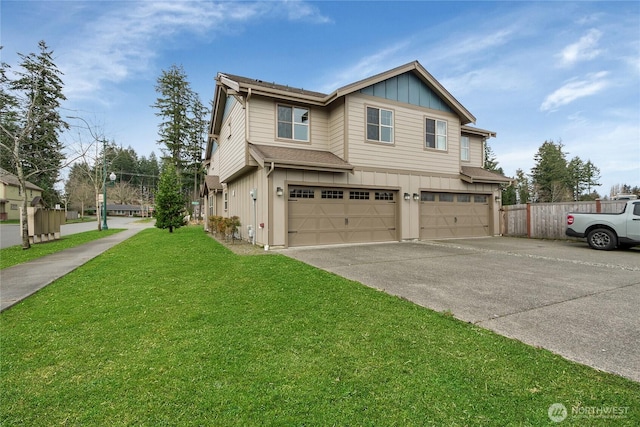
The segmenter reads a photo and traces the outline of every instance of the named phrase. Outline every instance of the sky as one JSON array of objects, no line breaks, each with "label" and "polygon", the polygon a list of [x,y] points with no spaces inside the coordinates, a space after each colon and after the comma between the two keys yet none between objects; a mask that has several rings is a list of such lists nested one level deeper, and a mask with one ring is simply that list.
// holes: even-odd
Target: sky
[{"label": "sky", "polygon": [[[158,77],[173,65],[182,66],[192,88],[206,105],[212,100],[218,71],[325,93],[417,59],[450,93],[478,119],[474,126],[498,133],[489,143],[501,168],[512,178],[518,169],[530,174],[538,148],[547,140],[562,144],[568,160],[576,156],[597,166],[601,173],[599,192],[604,197],[616,183],[640,187],[640,2],[636,1],[508,1],[267,1],[22,1],[0,0],[0,40],[2,60],[16,70],[20,54],[38,52],[38,42],[43,39],[54,53],[54,62],[64,75],[64,116],[79,116],[107,138],[123,148],[131,147],[141,156],[162,155],[157,142],[159,118],[152,107],[158,96],[155,90]],[[77,131],[83,123],[75,120],[73,131],[64,136],[69,145],[84,137]]]}]

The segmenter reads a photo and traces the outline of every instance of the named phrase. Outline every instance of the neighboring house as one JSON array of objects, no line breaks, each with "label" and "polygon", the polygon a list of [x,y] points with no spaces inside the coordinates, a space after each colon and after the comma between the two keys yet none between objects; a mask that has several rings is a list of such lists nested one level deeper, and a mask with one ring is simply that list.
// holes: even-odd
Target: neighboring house
[{"label": "neighboring house", "polygon": [[500,185],[511,182],[508,178],[483,169],[485,140],[496,136],[494,132],[467,126],[477,119],[416,61],[343,87],[329,94],[314,92],[223,73],[217,74],[214,101],[205,161],[208,173],[203,190],[207,215],[238,216],[241,222],[240,237],[264,246],[279,247],[460,237],[490,236],[499,233]]},{"label": "neighboring house", "polygon": [[[1,168],[0,169],[0,220],[20,220],[20,208],[22,205],[23,197],[17,176]],[[27,181],[26,185],[28,205],[32,206],[33,202],[41,204],[43,189],[38,186]]]},{"label": "neighboring house", "polygon": [[[113,204],[107,203],[107,216],[117,216],[140,217],[147,217],[152,215],[153,208],[148,205],[117,204]],[[89,207],[84,211],[89,215],[96,215],[96,207]]]}]

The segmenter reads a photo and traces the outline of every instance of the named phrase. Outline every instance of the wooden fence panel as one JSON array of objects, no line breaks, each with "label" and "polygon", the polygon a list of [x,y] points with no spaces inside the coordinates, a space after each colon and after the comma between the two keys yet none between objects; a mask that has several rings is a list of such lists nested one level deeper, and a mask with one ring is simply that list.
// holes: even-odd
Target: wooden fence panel
[{"label": "wooden fence panel", "polygon": [[626,201],[589,201],[585,202],[541,203],[522,205],[503,206],[501,218],[501,231],[504,236],[527,236],[531,238],[562,239],[569,238],[565,235],[566,223],[566,217],[569,212],[578,212],[593,213],[597,212],[608,213],[620,213],[625,205]]},{"label": "wooden fence panel", "polygon": [[501,210],[501,234],[508,236],[527,236],[527,204],[519,204],[515,205],[503,206]]}]

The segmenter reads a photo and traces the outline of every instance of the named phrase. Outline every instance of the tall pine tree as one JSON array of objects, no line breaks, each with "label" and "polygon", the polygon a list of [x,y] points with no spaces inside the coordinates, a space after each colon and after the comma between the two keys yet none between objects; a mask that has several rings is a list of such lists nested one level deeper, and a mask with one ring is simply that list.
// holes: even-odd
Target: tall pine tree
[{"label": "tall pine tree", "polygon": [[21,66],[23,71],[16,72],[19,78],[11,83],[12,90],[22,92],[28,100],[31,118],[35,121],[32,127],[25,123],[28,128],[21,149],[23,155],[21,160],[24,173],[28,180],[44,189],[43,198],[48,205],[52,206],[59,201],[59,196],[54,187],[59,179],[59,172],[64,160],[63,145],[59,138],[61,132],[70,127],[61,117],[59,110],[62,101],[66,100],[63,91],[64,84],[61,78],[62,73],[58,70],[53,60],[53,52],[49,49],[44,41],[39,41],[39,54],[19,55],[22,59]]},{"label": "tall pine tree", "polygon": [[197,94],[193,91],[182,66],[173,65],[167,70],[162,72],[161,76],[157,79],[156,92],[160,95],[152,107],[157,109],[156,115],[161,118],[158,144],[163,145],[164,160],[172,163],[182,179],[181,186],[184,194],[188,194],[191,183],[193,183],[193,193],[195,198],[197,193],[197,184],[201,181],[202,169],[201,164],[202,150],[206,133],[208,110],[202,103]]},{"label": "tall pine tree", "polygon": [[571,179],[567,165],[566,156],[563,150],[563,144],[550,141],[545,141],[539,149],[534,157],[535,165],[531,170],[532,182],[537,202],[559,202],[571,200]]},{"label": "tall pine tree", "polygon": [[52,53],[43,40],[39,44],[40,54],[19,55],[21,59],[20,70],[15,73],[17,77],[14,81],[7,77],[7,64],[0,62],[0,146],[2,165],[17,176],[23,194],[22,207],[22,247],[27,250],[30,246],[28,234],[26,209],[28,204],[26,186],[27,181],[33,182],[44,189],[43,196],[47,204],[52,205],[60,200],[54,188],[64,159],[62,152],[63,147],[59,139],[59,133],[68,128],[68,124],[62,120],[58,110],[62,101],[66,99],[62,91],[63,85],[60,72],[53,61]]},{"label": "tall pine tree", "polygon": [[160,180],[157,191],[155,195],[155,216],[156,220],[155,227],[162,229],[168,229],[171,234],[175,228],[178,228],[184,225],[184,221],[185,211],[184,207],[185,201],[181,189],[180,181],[174,166],[171,162],[165,162],[160,176]]}]

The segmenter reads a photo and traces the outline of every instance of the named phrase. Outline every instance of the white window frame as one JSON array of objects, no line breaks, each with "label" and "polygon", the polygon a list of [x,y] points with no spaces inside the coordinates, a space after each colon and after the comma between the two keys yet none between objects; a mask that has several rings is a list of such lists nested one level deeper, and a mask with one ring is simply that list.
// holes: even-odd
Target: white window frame
[{"label": "white window frame", "polygon": [[460,156],[462,161],[470,161],[470,138],[467,136],[461,136],[460,143]]},{"label": "white window frame", "polygon": [[[424,122],[425,124],[425,148],[428,149],[442,151],[447,151],[448,147],[447,134],[447,121],[426,117]],[[434,122],[434,133],[428,132],[429,127],[428,124],[429,120]],[[433,146],[428,146],[429,142],[428,139],[429,135],[433,135]]]},{"label": "white window frame", "polygon": [[[276,104],[276,135],[278,139],[283,139],[296,141],[309,142],[310,140],[310,110],[309,108],[283,104]],[[286,108],[291,110],[291,122],[287,121],[281,121],[279,115],[280,108]],[[280,135],[280,124],[286,124],[291,126],[290,130],[291,134],[291,137]],[[306,122],[304,121],[296,121],[296,110],[306,111]],[[306,139],[296,138],[296,129],[306,129]],[[303,113],[301,117],[305,116]]]},{"label": "white window frame", "polygon": [[[366,106],[365,111],[365,136],[368,141],[373,141],[386,144],[394,144],[394,114],[393,110],[370,106]],[[369,109],[378,110],[378,123],[369,123]],[[369,137],[369,125],[377,126],[378,132],[378,139],[373,139]],[[389,113],[390,117],[390,123],[383,123],[383,112]],[[389,129],[389,140],[382,139],[383,133],[383,129]]]}]

